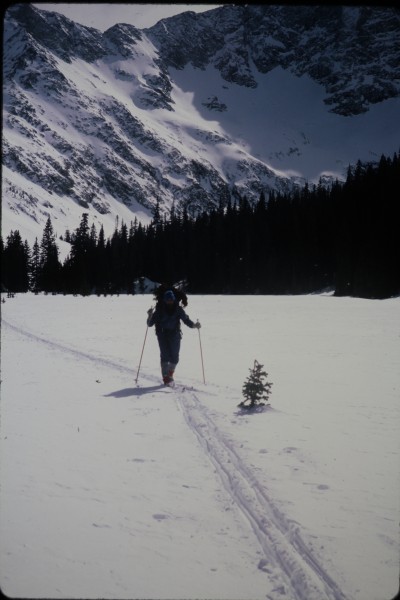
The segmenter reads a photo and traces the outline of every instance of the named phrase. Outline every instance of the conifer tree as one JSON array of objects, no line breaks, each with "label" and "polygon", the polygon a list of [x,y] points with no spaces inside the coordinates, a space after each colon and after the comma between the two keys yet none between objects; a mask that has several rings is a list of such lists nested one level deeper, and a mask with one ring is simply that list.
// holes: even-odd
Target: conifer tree
[{"label": "conifer tree", "polygon": [[68,266],[70,279],[70,284],[74,293],[80,293],[85,295],[89,293],[91,288],[90,275],[90,256],[89,249],[91,244],[89,224],[88,223],[88,213],[83,213],[79,227],[75,230],[74,235],[71,241],[71,247],[70,258],[68,262]]},{"label": "conifer tree", "polygon": [[31,262],[31,290],[37,294],[40,290],[40,249],[37,237],[36,236],[35,241],[33,246]]},{"label": "conifer tree", "polygon": [[24,265],[26,272],[26,287],[25,291],[31,290],[32,288],[32,253],[27,240],[25,240],[23,245],[24,249],[24,251],[25,265]]},{"label": "conifer tree", "polygon": [[248,370],[251,372],[249,376],[243,385],[242,392],[245,399],[239,404],[239,407],[251,409],[255,407],[264,405],[268,402],[271,391],[270,389],[273,384],[267,381],[268,374],[263,370],[263,366],[255,359],[253,368]]},{"label": "conifer tree", "polygon": [[2,285],[6,289],[12,292],[26,292],[29,288],[29,271],[30,251],[27,242],[23,243],[20,232],[17,230],[11,232],[7,238],[7,242],[2,254]]},{"label": "conifer tree", "polygon": [[59,291],[59,282],[61,266],[58,256],[58,248],[56,244],[56,240],[50,216],[48,218],[44,230],[40,246],[40,273],[39,277],[41,289],[46,292],[52,292]]}]

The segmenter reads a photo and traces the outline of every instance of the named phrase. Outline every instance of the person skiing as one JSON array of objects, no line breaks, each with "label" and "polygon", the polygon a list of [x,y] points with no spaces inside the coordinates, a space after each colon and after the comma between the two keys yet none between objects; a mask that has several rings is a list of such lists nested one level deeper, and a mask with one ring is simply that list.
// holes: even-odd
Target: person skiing
[{"label": "person skiing", "polygon": [[[151,328],[154,324],[160,350],[161,371],[164,384],[168,385],[173,383],[174,372],[179,360],[180,347],[182,334],[180,326],[180,321],[190,328],[195,328],[199,329],[201,326],[199,322],[194,323],[185,312],[172,289],[166,289],[162,294],[156,294],[157,302],[155,309],[151,308],[148,310],[147,325]],[[186,304],[187,306],[187,300],[185,295]]]}]

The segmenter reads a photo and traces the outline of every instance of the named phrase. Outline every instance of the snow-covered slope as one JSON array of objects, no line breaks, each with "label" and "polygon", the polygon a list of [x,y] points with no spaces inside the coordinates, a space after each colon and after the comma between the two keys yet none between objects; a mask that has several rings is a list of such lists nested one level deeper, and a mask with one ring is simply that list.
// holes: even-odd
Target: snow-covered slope
[{"label": "snow-covered slope", "polygon": [[[148,332],[137,386],[135,382],[145,333],[145,317],[153,296],[84,297],[20,294],[2,304],[2,371],[0,441],[0,583],[3,593],[12,598],[49,598],[269,600],[391,600],[398,589],[399,563],[399,368],[399,298],[381,301],[325,296],[190,296],[186,313],[202,322],[201,336],[206,382],[204,386],[197,330],[184,329],[176,378],[187,390],[160,387],[159,351],[153,329]],[[273,385],[269,409],[255,414],[242,414],[236,405],[242,400],[241,389],[255,358],[263,364]]]},{"label": "snow-covered slope", "polygon": [[89,212],[91,222],[104,224],[107,234],[114,229],[116,216],[128,223],[136,217],[146,222],[157,201],[166,212],[173,205],[195,211],[215,205],[241,193],[255,200],[261,191],[290,189],[293,185],[344,176],[347,166],[357,160],[374,160],[398,150],[399,132],[399,13],[391,8],[225,6],[199,14],[188,12],[164,20],[144,31],[122,23],[103,32],[77,24],[60,15],[21,4],[6,10],[4,33],[2,235],[17,227],[30,242],[39,235],[49,214],[58,235],[78,226],[82,212]]}]

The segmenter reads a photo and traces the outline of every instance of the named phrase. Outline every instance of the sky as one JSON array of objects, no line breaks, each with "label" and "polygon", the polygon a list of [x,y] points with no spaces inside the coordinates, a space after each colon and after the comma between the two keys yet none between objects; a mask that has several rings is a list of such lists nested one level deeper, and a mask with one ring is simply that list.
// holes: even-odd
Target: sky
[{"label": "sky", "polygon": [[[13,299],[2,294],[1,358],[2,370],[0,434],[0,588],[10,598],[196,599],[231,600],[391,600],[398,590],[399,562],[399,368],[400,339],[398,333],[400,299],[377,300],[338,298],[328,294],[301,296],[188,296],[187,314],[202,325],[200,330],[183,327],[180,358],[175,374],[177,389],[162,386],[157,341],[153,326],[146,335],[146,312],[154,300],[151,294],[87,297],[17,294]],[[268,406],[253,414],[239,409],[243,387],[255,360],[262,364],[272,385]]]},{"label": "sky", "polygon": [[103,32],[110,27],[118,23],[122,23],[131,24],[140,29],[151,27],[161,19],[173,16],[182,12],[189,11],[201,12],[215,8],[221,5],[209,4],[203,4],[151,3],[147,4],[135,3],[34,3],[34,5],[40,9],[58,12],[74,21],[86,26],[93,27]]}]

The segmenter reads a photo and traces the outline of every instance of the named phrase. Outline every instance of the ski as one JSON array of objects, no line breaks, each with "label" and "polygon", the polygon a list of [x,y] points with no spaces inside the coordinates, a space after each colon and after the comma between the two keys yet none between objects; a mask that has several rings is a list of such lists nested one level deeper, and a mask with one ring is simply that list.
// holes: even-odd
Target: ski
[{"label": "ski", "polygon": [[171,389],[176,391],[183,392],[187,390],[193,390],[193,387],[180,384],[177,384],[177,383],[173,381],[163,385],[166,388],[171,388]]}]

